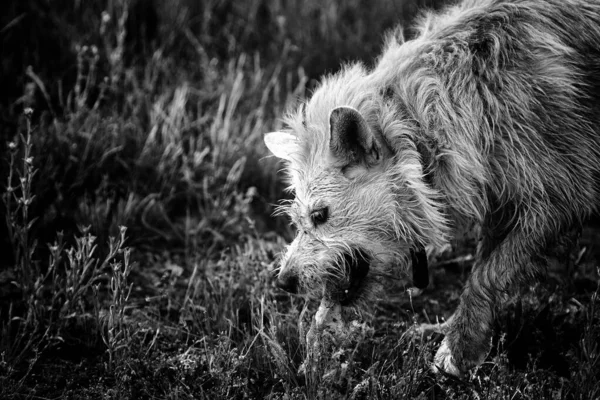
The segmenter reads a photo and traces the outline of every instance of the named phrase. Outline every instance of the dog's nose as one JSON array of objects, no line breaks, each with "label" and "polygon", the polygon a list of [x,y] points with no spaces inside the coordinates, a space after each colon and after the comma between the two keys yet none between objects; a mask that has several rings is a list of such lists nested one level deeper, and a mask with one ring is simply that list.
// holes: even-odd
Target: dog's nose
[{"label": "dog's nose", "polygon": [[283,275],[280,274],[278,278],[276,283],[279,288],[293,294],[297,293],[298,287],[298,279],[295,275],[291,274],[287,274]]}]

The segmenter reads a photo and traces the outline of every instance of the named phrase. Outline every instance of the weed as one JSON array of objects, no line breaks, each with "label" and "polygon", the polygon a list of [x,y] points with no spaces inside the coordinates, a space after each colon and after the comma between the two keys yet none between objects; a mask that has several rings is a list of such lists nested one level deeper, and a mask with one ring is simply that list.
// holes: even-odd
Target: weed
[{"label": "weed", "polygon": [[[8,178],[6,192],[3,196],[6,212],[7,228],[12,245],[15,250],[15,256],[17,263],[20,267],[17,271],[17,282],[20,282],[20,289],[30,310],[34,309],[33,305],[34,295],[38,288],[36,280],[39,274],[37,267],[32,260],[32,250],[35,246],[30,235],[31,228],[35,220],[30,218],[30,207],[35,198],[32,192],[32,185],[34,176],[37,172],[33,164],[31,133],[31,117],[34,110],[27,108],[24,112],[27,124],[25,136],[18,135],[23,152],[21,157],[22,163],[20,169],[17,163],[16,156],[20,146],[15,141],[9,144],[10,153]],[[34,316],[29,314],[27,319],[31,323]]]},{"label": "weed", "polygon": [[[130,341],[130,332],[126,325],[125,314],[128,299],[131,293],[132,286],[126,282],[133,266],[130,260],[131,249],[123,247],[125,240],[126,227],[121,227],[118,239],[111,238],[109,246],[109,254],[108,259],[113,259],[119,253],[123,253],[123,261],[111,261],[110,265],[112,274],[110,281],[109,291],[111,296],[109,309],[105,324],[106,334],[104,328],[102,338],[106,346],[109,357],[108,364],[108,372],[114,372],[117,356],[122,363],[123,357],[118,357],[124,350]],[[95,294],[98,296],[99,291],[97,286],[95,286]]]}]

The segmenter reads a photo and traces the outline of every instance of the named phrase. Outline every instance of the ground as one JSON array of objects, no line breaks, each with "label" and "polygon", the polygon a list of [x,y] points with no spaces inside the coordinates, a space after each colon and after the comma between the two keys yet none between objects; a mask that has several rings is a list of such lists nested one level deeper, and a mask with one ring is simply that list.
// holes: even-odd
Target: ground
[{"label": "ground", "polygon": [[422,295],[411,300],[402,287],[391,287],[373,307],[366,332],[355,345],[307,362],[306,334],[319,303],[278,291],[272,279],[280,251],[293,236],[288,220],[270,215],[279,199],[285,198],[279,165],[262,144],[262,134],[279,129],[283,110],[308,93],[322,74],[336,71],[343,62],[359,59],[369,63],[380,50],[384,31],[399,22],[407,25],[421,6],[438,7],[442,1],[296,1],[254,0],[246,2],[177,0],[168,2],[135,0],[51,3],[23,0],[1,5],[0,122],[0,331],[0,398],[206,399],[328,399],[333,398],[380,399],[591,399],[600,398],[600,288],[600,223],[587,223],[569,266],[554,264],[540,282],[514,297],[497,317],[493,348],[485,363],[462,380],[434,374],[430,363],[442,337],[411,335],[413,325],[449,317],[472,265],[473,245],[461,244],[431,262],[432,283]]}]

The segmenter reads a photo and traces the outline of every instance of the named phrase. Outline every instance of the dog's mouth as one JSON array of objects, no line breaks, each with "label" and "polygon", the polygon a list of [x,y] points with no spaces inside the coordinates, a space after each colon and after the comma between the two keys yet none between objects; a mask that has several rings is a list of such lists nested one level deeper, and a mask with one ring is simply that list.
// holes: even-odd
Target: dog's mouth
[{"label": "dog's mouth", "polygon": [[364,290],[367,276],[369,272],[371,261],[367,254],[360,250],[356,250],[352,253],[346,253],[343,260],[348,278],[337,295],[339,303],[343,306],[348,306],[355,302],[361,295]]},{"label": "dog's mouth", "polygon": [[412,266],[412,276],[413,286],[410,290],[415,294],[421,293],[429,284],[429,270],[428,263],[427,254],[424,247],[419,245],[411,249],[410,251]]},{"label": "dog's mouth", "polygon": [[[333,292],[332,300],[336,301],[343,306],[347,306],[352,305],[365,294],[369,280],[368,276],[372,261],[368,255],[362,250],[355,250],[351,253],[346,253],[343,258],[343,266],[346,271],[346,279]],[[412,286],[409,292],[414,295],[420,294],[429,284],[429,275],[427,257],[425,250],[422,246],[417,246],[410,250],[412,268]]]}]

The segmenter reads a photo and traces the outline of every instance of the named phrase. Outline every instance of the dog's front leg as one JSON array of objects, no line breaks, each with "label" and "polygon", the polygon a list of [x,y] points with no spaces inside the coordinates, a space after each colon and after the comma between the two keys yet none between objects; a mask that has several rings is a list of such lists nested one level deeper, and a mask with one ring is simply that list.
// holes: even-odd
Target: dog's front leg
[{"label": "dog's front leg", "polygon": [[534,280],[543,264],[542,257],[536,256],[542,253],[535,238],[513,231],[500,244],[488,252],[484,251],[481,258],[476,264],[460,297],[460,304],[446,328],[446,335],[434,358],[434,368],[459,377],[469,369],[482,363],[490,350],[493,321],[496,309],[510,293],[518,289],[522,283]]}]

